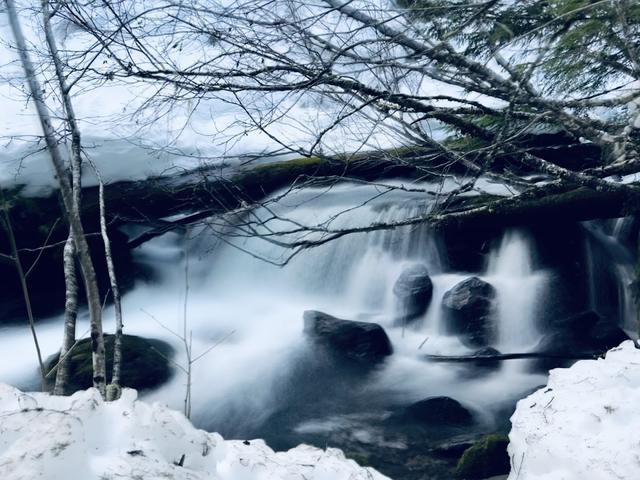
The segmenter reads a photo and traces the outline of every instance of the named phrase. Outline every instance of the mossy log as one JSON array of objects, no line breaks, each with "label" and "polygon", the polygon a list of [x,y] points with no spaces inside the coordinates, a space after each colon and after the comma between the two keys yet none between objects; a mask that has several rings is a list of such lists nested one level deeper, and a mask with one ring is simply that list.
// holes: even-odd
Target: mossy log
[{"label": "mossy log", "polygon": [[[157,177],[139,181],[123,181],[110,184],[104,192],[111,228],[124,223],[137,222],[153,227],[127,243],[129,249],[134,248],[151,239],[173,229],[178,229],[213,215],[234,211],[242,206],[256,204],[278,190],[303,185],[324,185],[352,181],[371,182],[397,178],[410,180],[429,179],[421,165],[420,156],[425,154],[419,150],[406,149],[397,151],[346,158],[337,157],[323,158],[311,157],[260,164],[231,172],[210,167],[186,172],[178,175]],[[494,229],[522,225],[545,225],[551,228],[555,225],[600,218],[616,218],[640,211],[640,199],[617,191],[598,191],[583,187],[575,188],[568,185],[540,188],[536,196],[524,194],[509,199],[495,195],[459,196],[441,209],[432,223],[439,229],[453,232]],[[16,198],[18,210],[37,211],[39,226],[51,224],[51,219],[60,217],[60,207],[54,196],[46,198]],[[83,219],[89,232],[98,230],[98,202],[97,187],[83,188]],[[177,215],[178,219],[164,220]]]}]

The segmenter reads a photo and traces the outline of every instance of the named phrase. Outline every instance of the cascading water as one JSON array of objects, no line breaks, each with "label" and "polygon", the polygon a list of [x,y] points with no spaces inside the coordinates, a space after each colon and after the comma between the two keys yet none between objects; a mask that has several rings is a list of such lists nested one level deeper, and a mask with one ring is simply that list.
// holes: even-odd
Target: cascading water
[{"label": "cascading water", "polygon": [[544,272],[533,270],[533,258],[530,242],[521,232],[509,231],[504,236],[499,248],[493,251],[490,257],[486,275],[488,281],[496,287],[498,294],[497,300],[498,306],[497,318],[498,332],[498,349],[505,352],[520,352],[530,350],[539,339],[539,333],[536,324],[538,304],[542,296],[546,276]]},{"label": "cascading water", "polygon": [[[223,338],[229,337],[196,363],[193,372],[193,419],[199,426],[239,438],[262,436],[275,447],[284,448],[303,442],[351,447],[355,444],[397,452],[412,450],[410,439],[387,432],[385,420],[397,408],[431,396],[451,396],[475,412],[480,430],[491,431],[497,422],[505,422],[516,399],[544,381],[544,375],[529,372],[526,368],[502,368],[478,373],[463,365],[426,362],[423,354],[464,355],[474,351],[448,332],[442,305],[443,294],[462,281],[476,275],[496,287],[498,308],[494,313],[498,336],[494,347],[505,353],[530,351],[543,334],[536,319],[543,308],[550,273],[535,266],[535,241],[522,230],[508,231],[489,253],[486,267],[482,271],[452,272],[447,262],[446,245],[423,225],[346,236],[296,255],[282,268],[255,257],[279,263],[292,252],[258,238],[239,238],[223,230],[215,233],[207,226],[191,232],[189,239],[171,232],[144,245],[136,251],[136,261],[156,271],[152,281],[140,282],[123,300],[127,333],[166,340],[176,346],[176,362],[183,363],[181,343],[167,330],[182,331],[185,284],[185,249],[189,249],[189,295],[186,300],[189,331],[193,331],[193,351],[196,356]],[[397,191],[371,202],[373,187],[346,185],[326,190],[309,188],[288,197],[270,210],[280,217],[267,222],[272,231],[291,229],[295,225],[329,224],[334,228],[403,220],[426,210],[422,194]],[[307,309],[320,310],[341,318],[375,322],[386,328],[395,352],[377,369],[361,376],[318,365],[302,332],[302,314]],[[426,265],[433,283],[432,301],[423,316],[405,327],[398,325],[399,307],[392,290],[395,282],[406,267],[417,264]],[[0,380],[20,385],[37,382],[27,329],[14,327],[3,329],[0,350],[16,361],[0,363]],[[143,395],[181,409],[186,379],[178,370],[167,385]],[[61,321],[54,319],[40,324],[38,330],[45,355],[55,353],[61,337]],[[113,330],[113,312],[107,307],[105,330]],[[79,335],[87,331],[86,317],[80,317]],[[251,218],[267,218],[270,214],[256,209]]]},{"label": "cascading water", "polygon": [[636,277],[634,255],[624,244],[622,238],[634,219],[627,217],[618,219],[612,222],[587,222],[585,226],[590,235],[586,238],[587,250],[587,259],[590,289],[590,304],[592,309],[607,317],[615,318],[631,337],[637,338],[638,332],[638,321],[634,299],[630,288]]}]

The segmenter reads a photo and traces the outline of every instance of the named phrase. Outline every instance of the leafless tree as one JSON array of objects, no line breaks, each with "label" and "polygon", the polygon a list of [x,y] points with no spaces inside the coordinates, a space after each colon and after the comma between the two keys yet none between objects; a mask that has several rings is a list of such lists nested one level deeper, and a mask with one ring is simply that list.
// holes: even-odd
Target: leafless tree
[{"label": "leafless tree", "polygon": [[[47,105],[43,95],[43,91],[34,69],[21,27],[15,3],[11,0],[5,0],[7,12],[21,62],[38,115],[50,159],[53,165],[59,184],[67,219],[70,225],[71,237],[75,246],[84,282],[90,314],[92,347],[93,375],[93,384],[104,396],[106,375],[104,342],[102,332],[101,305],[96,276],[82,224],[79,205],[75,202],[79,191],[75,192],[63,159]],[[79,130],[76,125],[69,92],[64,83],[64,74],[58,61],[56,44],[50,26],[50,14],[47,0],[42,5],[47,43],[56,69],[56,73],[61,89],[67,121],[72,131],[74,145],[72,149],[72,164],[80,159],[80,143]]]},{"label": "leafless tree", "polygon": [[[456,187],[424,193],[432,207],[413,219],[340,230],[327,225],[298,225],[291,230],[317,233],[319,238],[272,239],[295,249],[308,248],[347,234],[427,222],[437,226],[482,221],[489,217],[512,217],[546,209],[550,203],[577,209],[574,193],[583,196],[578,208],[609,205],[614,213],[634,212],[640,190],[634,182],[619,182],[616,176],[640,172],[638,145],[639,57],[633,40],[638,33],[638,9],[631,1],[613,0],[575,7],[566,1],[546,7],[536,0],[513,2],[478,0],[463,2],[355,0],[323,0],[311,3],[294,0],[273,0],[218,2],[194,0],[148,3],[122,1],[114,2],[64,2],[58,15],[94,40],[93,53],[69,51],[70,69],[90,75],[94,81],[154,82],[159,88],[146,105],[165,112],[181,102],[190,105],[216,98],[235,105],[242,114],[234,124],[226,125],[230,145],[249,133],[263,135],[276,147],[267,154],[289,154],[307,158],[340,159],[345,165],[375,150],[391,163],[416,169],[417,177],[442,183],[456,175]],[[584,144],[597,150],[596,160],[562,164],[526,141],[535,132],[561,132],[568,143],[579,149]],[[488,178],[507,186],[510,193],[452,210],[452,199],[476,189],[479,178]],[[600,56],[571,43],[591,20],[613,34],[592,37]],[[542,13],[528,24],[520,25],[509,17],[529,19],[526,9],[540,6]],[[311,182],[350,179],[348,174],[309,175]],[[260,231],[259,223],[243,225],[249,235]],[[290,139],[292,131],[303,134],[304,139]]]},{"label": "leafless tree", "polygon": [[105,251],[105,257],[110,284],[111,293],[113,300],[115,313],[116,327],[114,337],[113,367],[110,385],[107,390],[107,400],[114,400],[119,398],[121,389],[120,382],[122,369],[123,327],[121,297],[112,254],[111,243],[108,233],[106,217],[105,188],[101,173],[95,164],[91,162],[95,174],[98,180],[98,197],[100,221],[100,229]]}]

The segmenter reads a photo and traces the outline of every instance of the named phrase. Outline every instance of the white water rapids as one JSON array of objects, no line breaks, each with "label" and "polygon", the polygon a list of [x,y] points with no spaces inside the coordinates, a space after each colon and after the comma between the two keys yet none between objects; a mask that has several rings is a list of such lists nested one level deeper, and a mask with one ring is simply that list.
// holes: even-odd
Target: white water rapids
[{"label": "white water rapids", "polygon": [[[545,381],[544,375],[529,373],[525,361],[505,362],[497,371],[478,377],[464,375],[463,367],[442,363],[429,363],[420,357],[425,353],[452,355],[471,353],[456,337],[445,335],[440,302],[446,290],[475,274],[497,288],[498,308],[495,321],[498,329],[497,349],[504,353],[530,351],[542,335],[536,319],[543,310],[551,273],[536,266],[534,241],[522,230],[508,230],[491,250],[484,269],[474,272],[452,272],[439,238],[422,226],[346,236],[298,255],[286,266],[281,268],[254,258],[225,242],[234,242],[246,250],[279,261],[289,252],[257,238],[218,238],[205,229],[195,232],[189,244],[189,294],[187,300],[188,329],[192,331],[194,356],[229,336],[193,365],[193,411],[197,425],[219,427],[233,435],[252,435],[274,413],[289,406],[304,382],[323,382],[306,371],[304,360],[308,347],[302,332],[302,313],[308,309],[320,310],[341,318],[377,322],[386,329],[395,351],[381,368],[348,393],[350,405],[336,407],[342,415],[407,403],[436,395],[451,396],[490,422],[491,412]],[[163,339],[176,347],[175,362],[184,364],[182,345],[169,330],[182,331],[185,284],[185,238],[171,232],[140,247],[135,253],[136,261],[149,266],[157,273],[151,281],[140,281],[123,298],[126,333]],[[289,198],[277,208],[291,218],[308,225],[328,219],[370,197],[371,187],[346,185],[327,191],[314,189]],[[404,330],[392,325],[399,312],[391,289],[404,267],[420,262],[428,267],[434,286],[432,303],[422,319]],[[21,386],[37,379],[32,343],[25,327],[5,327],[0,338],[0,381]],[[332,228],[403,219],[421,212],[421,194],[394,193],[338,216],[331,223]],[[181,409],[186,378],[178,370],[168,384],[144,396]],[[38,324],[38,332],[46,356],[54,353],[59,346],[63,325],[58,317]],[[331,429],[333,412],[324,411],[296,420],[299,431]],[[338,389],[350,390],[350,385],[334,384],[328,379],[326,395],[342,398]],[[113,330],[113,310],[108,306],[105,312],[105,331]],[[86,314],[79,323],[78,335],[87,334]]]}]

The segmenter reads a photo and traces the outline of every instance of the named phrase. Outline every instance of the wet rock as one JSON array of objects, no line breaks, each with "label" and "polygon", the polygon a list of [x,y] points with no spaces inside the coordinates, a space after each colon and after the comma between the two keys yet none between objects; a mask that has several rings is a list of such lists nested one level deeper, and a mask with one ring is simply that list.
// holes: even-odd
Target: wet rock
[{"label": "wet rock", "polygon": [[453,426],[468,425],[472,423],[473,418],[471,413],[457,401],[449,397],[443,396],[431,397],[417,402],[405,408],[401,415],[406,420],[418,422],[430,425],[449,425]]},{"label": "wet rock", "polygon": [[603,353],[606,351],[619,345],[624,341],[629,339],[629,337],[622,328],[605,320],[601,320],[592,327],[590,331],[590,336],[593,346]]},{"label": "wet rock", "polygon": [[533,351],[560,357],[565,356],[567,359],[557,358],[541,359],[534,362],[535,369],[544,371],[552,368],[568,366],[578,358],[602,355],[610,349],[629,339],[628,335],[617,325],[593,312],[589,311],[578,314],[556,322],[561,328],[544,336]]},{"label": "wet rock", "polygon": [[[173,354],[173,348],[165,342],[157,339],[149,339],[131,335],[123,335],[121,387],[134,388],[140,390],[155,388],[166,382],[171,376],[171,368],[168,360]],[[78,343],[67,358],[70,362],[69,371],[69,382],[66,395],[92,387],[92,355],[91,342],[88,337]],[[114,335],[105,335],[105,345],[107,365],[107,380],[110,381],[113,362],[113,353]],[[50,369],[58,363],[59,354],[55,354],[46,361],[46,369]]]},{"label": "wet rock", "polygon": [[543,331],[554,328],[558,319],[566,318],[589,308],[589,268],[586,253],[585,230],[583,226],[577,223],[567,222],[559,225],[556,221],[552,228],[548,225],[540,225],[532,226],[530,230],[535,246],[535,262],[538,268],[549,272],[548,284],[545,293],[545,308],[539,312],[538,325]]},{"label": "wet rock", "polygon": [[549,358],[545,358],[535,359],[531,365],[531,370],[536,371],[545,372],[554,368],[566,367],[572,364],[576,358],[581,356],[590,355],[586,342],[571,337],[570,333],[566,332],[554,332],[544,335],[534,349],[534,351],[543,354],[549,355]]},{"label": "wet rock", "polygon": [[442,306],[448,321],[449,332],[459,335],[464,343],[471,346],[482,347],[486,346],[495,340],[495,326],[492,318],[496,305],[496,290],[492,285],[476,277],[472,277],[456,285],[444,295]]},{"label": "wet rock", "polygon": [[[481,368],[485,370],[493,371],[498,369],[500,365],[500,361],[496,359],[486,358],[482,358],[484,359],[479,359],[475,362],[475,366]],[[500,351],[494,348],[490,347],[485,347],[478,350],[473,353],[474,356],[483,357],[492,357],[496,356],[501,355]]]},{"label": "wet rock", "polygon": [[402,309],[404,322],[413,320],[425,313],[432,299],[433,285],[426,266],[419,264],[405,269],[395,283],[393,288],[393,292],[400,304]]},{"label": "wet rock", "polygon": [[574,332],[577,337],[584,338],[588,337],[590,331],[595,325],[601,321],[601,317],[596,313],[592,311],[587,311],[572,315],[560,320],[556,323],[557,330]]},{"label": "wet rock", "polygon": [[492,434],[484,437],[478,441],[472,446],[465,451],[460,459],[456,468],[456,474],[457,478],[471,480],[482,479],[499,475],[508,474],[510,471],[510,460],[507,451],[507,447],[509,442],[508,437],[498,434]]},{"label": "wet rock", "polygon": [[384,329],[379,324],[340,319],[319,311],[304,311],[304,331],[314,342],[327,348],[335,355],[354,361],[367,363],[378,362],[393,353],[390,341]]}]

